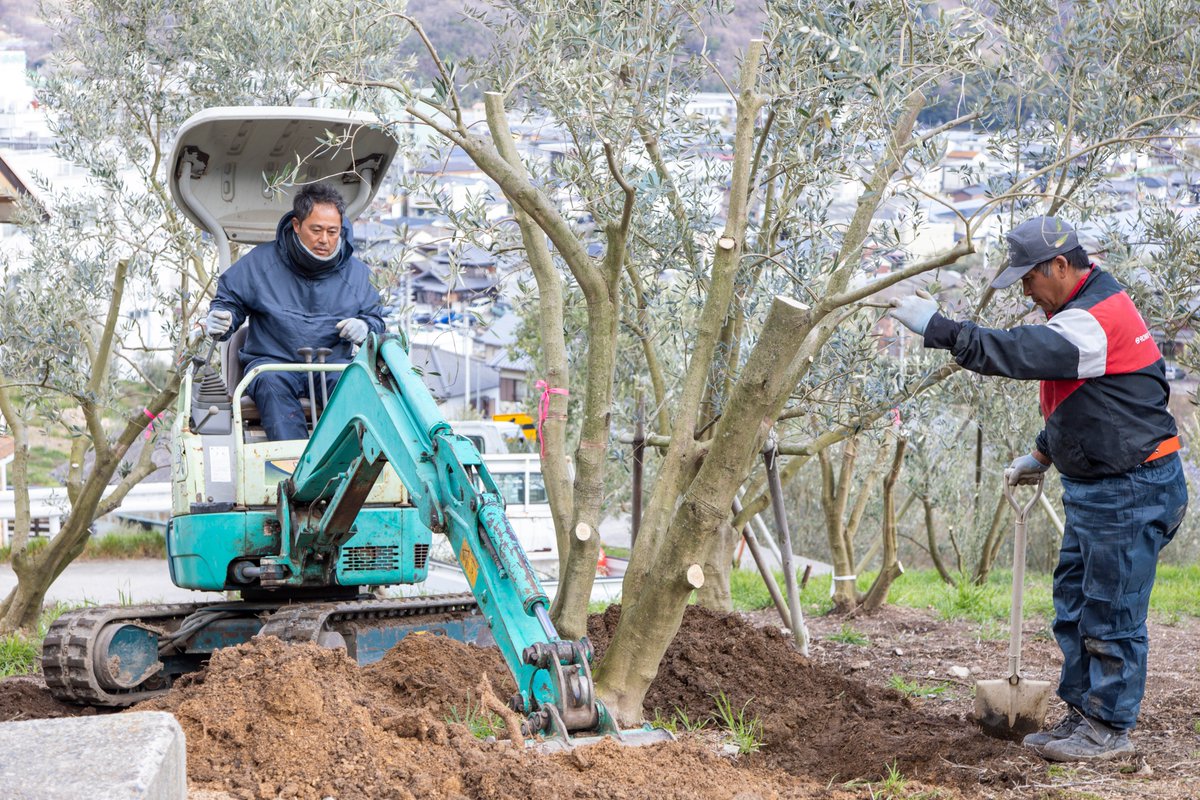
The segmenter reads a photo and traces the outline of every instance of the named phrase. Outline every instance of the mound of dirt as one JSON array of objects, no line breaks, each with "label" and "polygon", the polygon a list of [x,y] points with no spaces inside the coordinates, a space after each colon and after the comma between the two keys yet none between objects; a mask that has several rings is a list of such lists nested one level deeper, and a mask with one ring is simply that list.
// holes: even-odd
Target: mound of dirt
[{"label": "mound of dirt", "polygon": [[98,712],[92,707],[64,704],[53,698],[40,676],[22,676],[0,680],[0,722],[34,719],[53,718],[93,715]]},{"label": "mound of dirt", "polygon": [[[194,788],[238,798],[448,798],[570,797],[575,798],[713,798],[834,797],[821,786],[760,765],[742,766],[697,743],[682,742],[628,749],[609,741],[566,754],[548,755],[474,738],[464,726],[444,721],[450,708],[465,709],[486,675],[500,683],[502,665],[497,651],[481,651],[442,637],[409,636],[380,663],[361,670],[342,653],[310,645],[288,646],[270,637],[216,652],[205,672],[135,709],[171,711],[186,732],[189,778]],[[511,680],[501,692],[511,692]]]},{"label": "mound of dirt", "polygon": [[497,696],[503,701],[516,691],[516,686],[498,651],[470,646],[446,637],[430,635],[406,636],[401,645],[390,650],[383,659],[362,669],[365,685],[374,697],[402,707],[424,708],[438,718],[468,713],[467,701],[472,708],[479,706],[479,698],[474,689],[485,675]]},{"label": "mound of dirt", "polygon": [[[984,736],[969,719],[939,717],[922,711],[897,692],[870,686],[843,675],[840,671],[804,659],[775,628],[756,628],[740,617],[690,605],[643,704],[649,718],[657,711],[668,717],[678,709],[694,721],[714,716],[717,696],[723,694],[735,712],[742,709],[762,721],[765,746],[757,758],[765,764],[791,773],[839,783],[855,779],[874,781],[886,776],[891,765],[907,776],[929,783],[973,784],[976,772],[952,768],[945,759],[966,765],[1002,761],[1010,746]],[[615,605],[589,620],[589,636],[599,656],[609,643],[620,617],[620,607]],[[990,779],[996,780],[997,770],[989,770]]]}]

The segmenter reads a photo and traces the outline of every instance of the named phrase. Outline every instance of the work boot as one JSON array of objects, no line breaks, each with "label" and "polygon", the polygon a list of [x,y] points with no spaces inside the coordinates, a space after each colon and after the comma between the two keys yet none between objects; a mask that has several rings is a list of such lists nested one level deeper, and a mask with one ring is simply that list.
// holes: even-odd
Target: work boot
[{"label": "work boot", "polygon": [[1096,719],[1084,716],[1070,737],[1048,743],[1039,750],[1043,757],[1051,761],[1069,762],[1080,761],[1086,762],[1108,760],[1132,754],[1136,751],[1127,731],[1113,728]]},{"label": "work boot", "polygon": [[1023,746],[1031,749],[1040,754],[1042,748],[1051,742],[1066,739],[1072,735],[1083,720],[1083,715],[1073,706],[1068,706],[1067,714],[1056,724],[1047,730],[1029,734],[1022,740]]}]

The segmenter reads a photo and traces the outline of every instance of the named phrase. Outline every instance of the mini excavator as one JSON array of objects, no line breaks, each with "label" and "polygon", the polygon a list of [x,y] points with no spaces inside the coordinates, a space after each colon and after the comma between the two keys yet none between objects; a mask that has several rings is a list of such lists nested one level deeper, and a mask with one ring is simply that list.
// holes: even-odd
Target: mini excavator
[{"label": "mini excavator", "polygon": [[[584,737],[609,736],[633,744],[669,739],[669,732],[647,728],[621,731],[593,691],[590,643],[560,639],[548,614],[548,600],[506,516],[502,495],[479,453],[468,439],[453,432],[414,367],[401,336],[370,336],[349,364],[307,363],[261,365],[242,375],[237,356],[241,336],[235,334],[225,346],[219,370],[199,356],[186,366],[173,431],[172,515],[165,536],[171,579],[180,588],[239,593],[239,601],[157,605],[87,607],[68,612],[53,623],[43,643],[43,673],[55,698],[100,706],[128,706],[168,690],[179,677],[202,668],[214,650],[265,635],[343,649],[360,663],[374,662],[408,633],[426,631],[498,646],[519,688],[509,704],[526,718],[526,732],[568,746]],[[170,191],[183,213],[215,240],[221,270],[231,264],[231,246],[269,241],[291,200],[268,187],[267,176],[299,163],[297,182],[328,181],[349,197],[346,219],[353,220],[372,199],[397,149],[395,141],[369,119],[344,112],[306,108],[213,108],[195,115],[182,126],[171,156]],[[262,370],[342,372],[320,415],[305,398],[312,425],[308,440],[268,441],[245,389]],[[448,539],[472,590],[469,594],[377,599],[365,587],[424,582],[434,535]]]}]

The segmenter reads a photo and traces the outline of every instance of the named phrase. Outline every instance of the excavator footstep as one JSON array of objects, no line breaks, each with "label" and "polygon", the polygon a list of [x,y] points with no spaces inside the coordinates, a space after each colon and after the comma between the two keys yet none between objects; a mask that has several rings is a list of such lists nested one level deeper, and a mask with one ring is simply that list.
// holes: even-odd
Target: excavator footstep
[{"label": "excavator footstep", "polygon": [[676,740],[668,729],[648,727],[620,731],[619,735],[606,734],[565,737],[553,736],[542,739],[526,739],[526,748],[535,752],[548,753],[566,752],[574,749],[607,741],[613,741],[623,746],[643,746]]}]

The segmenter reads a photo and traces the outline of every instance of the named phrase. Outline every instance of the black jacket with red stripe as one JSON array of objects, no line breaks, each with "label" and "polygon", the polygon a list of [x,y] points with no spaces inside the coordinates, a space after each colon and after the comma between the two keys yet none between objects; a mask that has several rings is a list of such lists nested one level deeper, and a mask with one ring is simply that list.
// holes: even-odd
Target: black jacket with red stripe
[{"label": "black jacket with red stripe", "polygon": [[1007,330],[983,328],[969,322],[956,322],[935,314],[924,331],[925,347],[949,349],[959,365],[978,374],[1041,380],[1041,407],[1046,426],[1037,438],[1037,449],[1049,457],[1061,474],[1076,478],[1097,478],[1121,474],[1141,464],[1163,440],[1177,434],[1175,421],[1167,407],[1169,389],[1165,376],[1165,364],[1157,346],[1132,301],[1112,276],[1094,267],[1065,305],[1052,315],[1047,324],[1022,326]]}]

